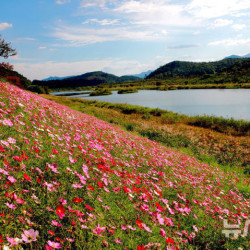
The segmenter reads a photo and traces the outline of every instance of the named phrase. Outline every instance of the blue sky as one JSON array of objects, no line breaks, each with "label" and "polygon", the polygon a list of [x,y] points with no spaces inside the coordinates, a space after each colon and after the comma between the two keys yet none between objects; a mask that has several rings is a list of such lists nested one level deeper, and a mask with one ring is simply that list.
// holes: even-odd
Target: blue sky
[{"label": "blue sky", "polygon": [[135,74],[154,69],[174,60],[196,61],[212,61],[221,59],[231,54],[244,55],[250,52],[250,0],[244,0],[20,0],[0,0],[1,13],[0,18],[0,33],[4,39],[12,43],[13,47],[17,49],[18,55],[7,60],[14,65],[15,69],[30,79],[41,79],[51,76],[61,76],[76,75],[98,70],[118,75]]}]

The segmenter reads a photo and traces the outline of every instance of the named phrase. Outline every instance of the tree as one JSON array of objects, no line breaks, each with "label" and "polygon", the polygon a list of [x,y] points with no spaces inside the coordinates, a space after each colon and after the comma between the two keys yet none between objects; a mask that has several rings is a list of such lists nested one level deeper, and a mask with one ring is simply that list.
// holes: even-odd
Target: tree
[{"label": "tree", "polygon": [[0,57],[4,57],[5,59],[9,57],[10,56],[12,56],[17,55],[17,51],[11,47],[11,43],[6,42],[4,39],[1,39],[1,34],[0,37]]}]

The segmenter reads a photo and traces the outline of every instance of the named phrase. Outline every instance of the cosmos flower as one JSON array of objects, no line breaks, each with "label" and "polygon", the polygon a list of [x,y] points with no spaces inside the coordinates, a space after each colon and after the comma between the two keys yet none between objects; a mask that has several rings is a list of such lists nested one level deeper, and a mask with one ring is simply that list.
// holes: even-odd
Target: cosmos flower
[{"label": "cosmos flower", "polygon": [[22,240],[27,243],[32,243],[30,242],[36,241],[39,234],[39,232],[34,230],[35,229],[28,229],[30,230],[25,230],[21,236],[22,236]]}]

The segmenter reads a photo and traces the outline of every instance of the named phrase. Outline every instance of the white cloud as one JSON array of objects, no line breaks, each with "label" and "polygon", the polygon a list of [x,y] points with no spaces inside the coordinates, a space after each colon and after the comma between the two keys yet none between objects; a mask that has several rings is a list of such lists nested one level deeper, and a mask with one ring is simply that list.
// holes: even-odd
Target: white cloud
[{"label": "white cloud", "polygon": [[116,41],[128,40],[133,41],[146,41],[153,40],[161,38],[166,37],[166,30],[161,30],[157,32],[149,30],[134,29],[123,27],[101,29],[79,28],[63,26],[64,27],[57,28],[53,35],[54,36],[62,40],[69,42],[69,45],[74,46],[80,46],[97,43],[99,42]]},{"label": "white cloud", "polygon": [[97,23],[103,26],[108,25],[115,25],[119,23],[119,20],[117,19],[112,19],[114,20],[108,19],[99,20],[97,19],[89,19],[81,23],[84,24],[93,23]]},{"label": "white cloud", "polygon": [[244,12],[248,9],[250,9],[250,1],[248,0],[193,0],[185,7],[188,12],[196,17],[203,19],[220,17],[228,15],[238,15],[242,12]]},{"label": "white cloud", "polygon": [[212,28],[224,27],[229,25],[233,23],[233,22],[232,20],[224,19],[217,19],[209,26]]},{"label": "white cloud", "polygon": [[108,0],[82,0],[80,6],[83,7],[91,7],[93,6],[104,7],[107,1]]},{"label": "white cloud", "polygon": [[168,49],[183,49],[192,48],[196,48],[202,46],[199,44],[180,44],[182,45],[169,46]]},{"label": "white cloud", "polygon": [[129,1],[125,1],[118,7],[114,10],[122,14],[126,14],[130,18],[131,22],[137,24],[154,25],[154,24],[166,26],[188,26],[192,25],[192,26],[196,25],[189,16],[185,14],[185,6],[180,4],[170,4],[170,0],[146,0],[136,1],[133,0]]},{"label": "white cloud", "polygon": [[0,23],[0,31],[5,29],[13,27],[13,25],[5,22],[4,23]]},{"label": "white cloud", "polygon": [[133,74],[142,72],[149,69],[150,67],[149,65],[141,63],[137,61],[128,61],[120,59],[115,59],[107,58],[109,59],[97,60],[86,61],[70,62],[56,62],[50,61],[42,63],[13,63],[15,69],[31,80],[36,79],[43,79],[50,76],[57,76],[59,77],[73,75],[78,75],[83,74],[87,72],[98,71],[102,71],[119,75]]},{"label": "white cloud", "polygon": [[70,0],[57,0],[56,3],[57,4],[62,5],[63,4],[70,3]]},{"label": "white cloud", "polygon": [[243,46],[250,45],[250,38],[244,39],[236,39],[238,38],[230,39],[232,38],[228,39],[222,40],[212,42],[207,45],[212,46],[216,46],[220,45],[225,46]]},{"label": "white cloud", "polygon": [[47,48],[48,47],[42,46],[40,46],[39,49],[42,50]]},{"label": "white cloud", "polygon": [[245,24],[236,24],[232,26],[233,29],[239,31],[237,30],[241,30],[247,27],[246,26]]},{"label": "white cloud", "polygon": [[20,38],[15,39],[18,41],[32,41],[37,40],[35,38],[27,37],[22,37]]}]

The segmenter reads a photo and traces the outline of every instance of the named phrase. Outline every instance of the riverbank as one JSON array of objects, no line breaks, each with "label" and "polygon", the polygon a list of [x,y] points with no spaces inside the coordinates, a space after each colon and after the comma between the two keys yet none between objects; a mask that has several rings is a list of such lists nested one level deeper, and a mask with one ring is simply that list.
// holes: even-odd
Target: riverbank
[{"label": "riverbank", "polygon": [[127,91],[132,88],[134,91],[143,90],[159,90],[166,91],[170,90],[187,89],[249,89],[250,87],[250,83],[237,83],[239,84],[231,83],[206,83],[208,84],[200,83],[198,82],[194,84],[190,84],[178,81],[160,81],[162,80],[154,81],[149,81],[143,80],[139,82],[124,83],[110,84],[101,84],[96,87],[90,87],[92,86],[87,87],[67,88],[58,88],[50,89],[49,91],[50,93],[54,92],[71,91],[82,91],[89,90],[94,91],[98,89],[99,88],[104,88],[109,90],[110,91],[118,91],[123,88],[123,91]]},{"label": "riverbank", "polygon": [[100,102],[74,98],[59,97],[48,95],[44,95],[44,97],[70,107],[73,109],[95,116],[101,119],[120,126],[126,130],[135,132],[148,138],[162,143],[168,146],[185,151],[203,161],[210,163],[214,163],[235,168],[238,171],[250,174],[250,157],[249,146],[250,142],[249,131],[250,122],[237,121],[211,117],[191,117],[157,109],[152,109],[138,106],[123,104],[113,104],[105,102]]}]

